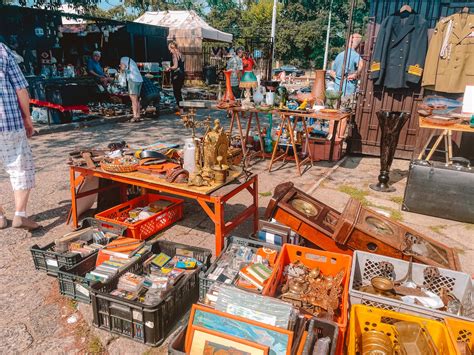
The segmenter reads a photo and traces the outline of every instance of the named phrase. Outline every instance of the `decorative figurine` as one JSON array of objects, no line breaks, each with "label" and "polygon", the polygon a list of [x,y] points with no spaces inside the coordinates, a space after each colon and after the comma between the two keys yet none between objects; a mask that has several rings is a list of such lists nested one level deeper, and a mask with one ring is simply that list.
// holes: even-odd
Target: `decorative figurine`
[{"label": "decorative figurine", "polygon": [[223,128],[220,124],[220,119],[214,120],[214,125],[213,129],[206,133],[204,138],[203,149],[203,156],[204,164],[202,172],[204,178],[214,178],[214,172],[213,168],[216,164],[218,155],[222,157],[223,164],[227,164],[227,153],[229,146],[229,140],[223,129]]}]

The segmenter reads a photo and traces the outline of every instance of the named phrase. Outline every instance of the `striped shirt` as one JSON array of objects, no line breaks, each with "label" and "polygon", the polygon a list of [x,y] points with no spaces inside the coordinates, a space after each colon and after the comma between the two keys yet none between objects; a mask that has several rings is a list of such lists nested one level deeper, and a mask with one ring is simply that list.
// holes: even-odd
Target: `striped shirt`
[{"label": "striped shirt", "polygon": [[17,64],[11,51],[7,46],[0,42],[0,132],[23,130],[24,126],[22,116],[19,105],[16,90],[27,88],[28,84],[25,78]]}]

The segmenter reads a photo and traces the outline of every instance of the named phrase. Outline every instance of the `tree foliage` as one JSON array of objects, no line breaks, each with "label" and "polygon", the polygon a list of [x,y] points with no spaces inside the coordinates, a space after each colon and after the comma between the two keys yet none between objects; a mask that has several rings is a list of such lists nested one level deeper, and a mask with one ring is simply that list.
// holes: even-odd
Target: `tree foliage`
[{"label": "tree foliage", "polygon": [[[275,57],[285,63],[294,64],[299,66],[320,68],[323,64],[327,26],[331,0],[285,0],[278,6],[277,19]],[[219,29],[233,34],[235,38],[250,37],[269,41],[271,33],[271,24],[273,0],[262,0],[248,1],[243,4],[229,0],[224,3],[217,0],[209,0],[211,11],[207,18],[210,24]],[[333,0],[332,11],[332,21],[330,41],[330,58],[334,57],[344,46],[350,10],[350,0]],[[366,1],[358,0],[354,13],[354,30],[363,33],[367,22],[368,5]]]},{"label": "tree foliage", "polygon": [[[279,0],[276,34],[275,57],[285,63],[306,67],[322,67],[323,63],[328,17],[332,9],[332,24],[330,40],[330,60],[343,48],[348,25],[351,0]],[[273,0],[124,0],[118,5],[108,10],[102,10],[97,7],[100,0],[66,0],[66,3],[82,9],[86,13],[101,17],[113,18],[120,20],[130,20],[146,11],[169,10],[194,10],[206,18],[209,23],[216,28],[230,33],[234,36],[235,42],[239,45],[250,39],[256,42],[270,42]],[[363,34],[366,25],[368,13],[368,0],[358,0],[354,13],[354,30]],[[38,7],[57,8],[61,5],[63,0],[33,0],[33,4]],[[29,4],[31,0],[17,0],[22,5]],[[7,2],[14,0],[0,0],[0,4]],[[135,13],[131,14],[129,9],[134,9]]]}]

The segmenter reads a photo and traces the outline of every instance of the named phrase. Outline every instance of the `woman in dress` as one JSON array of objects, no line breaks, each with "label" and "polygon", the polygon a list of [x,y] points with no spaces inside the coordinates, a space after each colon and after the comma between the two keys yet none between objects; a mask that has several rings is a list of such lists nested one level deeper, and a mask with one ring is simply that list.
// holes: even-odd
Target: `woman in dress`
[{"label": "woman in dress", "polygon": [[179,111],[177,114],[182,114],[183,110],[179,103],[183,100],[182,93],[182,88],[184,84],[185,75],[185,71],[184,60],[182,54],[179,50],[175,41],[171,41],[168,46],[169,50],[172,55],[172,66],[166,70],[171,71],[171,79],[173,87],[173,92]]},{"label": "woman in dress", "polygon": [[133,115],[131,122],[136,122],[140,121],[140,103],[139,101],[142,83],[144,82],[137,65],[136,62],[129,57],[122,57],[120,60],[120,68],[125,74],[127,82],[130,99],[131,99]]},{"label": "woman in dress", "polygon": [[243,72],[249,71],[253,71],[253,67],[256,66],[256,62],[255,61],[251,55],[249,51],[245,52],[243,57],[242,60],[243,68]]}]

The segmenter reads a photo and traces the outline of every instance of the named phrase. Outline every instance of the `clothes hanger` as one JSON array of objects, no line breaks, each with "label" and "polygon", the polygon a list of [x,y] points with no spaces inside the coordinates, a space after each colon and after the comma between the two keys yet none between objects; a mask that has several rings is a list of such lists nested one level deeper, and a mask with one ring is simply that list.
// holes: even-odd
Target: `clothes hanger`
[{"label": "clothes hanger", "polygon": [[413,11],[411,6],[407,4],[406,4],[401,7],[399,12],[402,13],[406,11],[410,13]]}]

